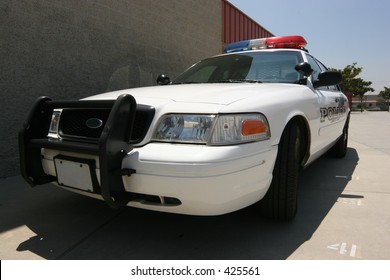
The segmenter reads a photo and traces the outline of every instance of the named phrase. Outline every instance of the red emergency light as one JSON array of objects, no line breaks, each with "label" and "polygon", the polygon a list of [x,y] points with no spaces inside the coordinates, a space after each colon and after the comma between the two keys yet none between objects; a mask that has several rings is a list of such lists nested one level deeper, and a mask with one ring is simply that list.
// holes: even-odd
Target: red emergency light
[{"label": "red emergency light", "polygon": [[267,48],[289,48],[300,49],[304,48],[307,44],[306,40],[301,36],[282,36],[280,37],[272,37],[266,38],[266,42]]}]

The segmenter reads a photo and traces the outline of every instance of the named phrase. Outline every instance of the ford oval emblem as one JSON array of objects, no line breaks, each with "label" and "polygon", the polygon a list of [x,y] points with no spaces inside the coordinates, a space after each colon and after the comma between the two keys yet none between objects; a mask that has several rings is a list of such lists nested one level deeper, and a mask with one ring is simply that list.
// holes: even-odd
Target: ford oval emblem
[{"label": "ford oval emblem", "polygon": [[101,119],[95,118],[91,118],[86,121],[86,125],[88,128],[95,129],[99,128],[103,125],[103,121]]}]

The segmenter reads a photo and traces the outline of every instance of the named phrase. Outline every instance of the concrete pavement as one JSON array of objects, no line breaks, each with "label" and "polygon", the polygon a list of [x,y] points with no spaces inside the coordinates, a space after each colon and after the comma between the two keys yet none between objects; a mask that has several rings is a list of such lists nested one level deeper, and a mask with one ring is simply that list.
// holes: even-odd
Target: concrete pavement
[{"label": "concrete pavement", "polygon": [[351,118],[348,154],[345,159],[335,159],[323,157],[304,170],[301,177],[298,215],[294,221],[286,223],[260,218],[252,207],[231,214],[215,217],[194,217],[152,212],[129,208],[114,212],[102,202],[47,185],[32,189],[18,176],[0,180],[0,259],[276,259],[390,259],[390,157],[390,112],[353,112]]}]

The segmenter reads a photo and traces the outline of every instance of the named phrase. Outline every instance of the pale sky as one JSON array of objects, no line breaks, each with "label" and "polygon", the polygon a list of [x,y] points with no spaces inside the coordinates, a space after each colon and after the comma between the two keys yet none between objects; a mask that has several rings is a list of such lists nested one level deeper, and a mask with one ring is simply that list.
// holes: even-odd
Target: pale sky
[{"label": "pale sky", "polygon": [[254,0],[228,0],[235,6],[276,36],[289,35],[302,35],[308,43],[307,48],[310,52],[328,67],[340,69],[357,61],[357,66],[363,67],[362,78],[373,83],[372,87],[377,91],[373,94],[378,94],[385,86],[390,87],[390,0],[328,0],[324,1],[308,0],[280,0],[276,1],[270,0],[266,1]]}]

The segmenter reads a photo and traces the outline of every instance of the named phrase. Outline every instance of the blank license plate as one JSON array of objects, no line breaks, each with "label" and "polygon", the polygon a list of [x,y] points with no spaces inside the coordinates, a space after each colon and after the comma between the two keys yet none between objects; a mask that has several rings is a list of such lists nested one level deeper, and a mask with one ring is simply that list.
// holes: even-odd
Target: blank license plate
[{"label": "blank license plate", "polygon": [[91,171],[96,172],[91,169],[90,165],[86,163],[79,162],[58,158],[54,158],[57,175],[57,180],[60,185],[62,185],[86,191],[93,192],[93,185],[91,175]]}]

